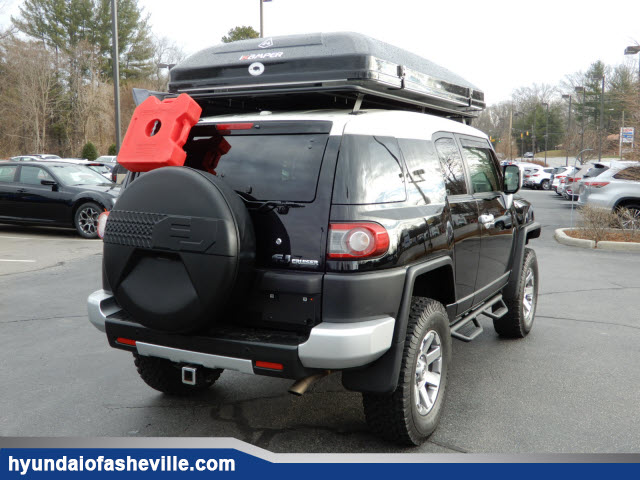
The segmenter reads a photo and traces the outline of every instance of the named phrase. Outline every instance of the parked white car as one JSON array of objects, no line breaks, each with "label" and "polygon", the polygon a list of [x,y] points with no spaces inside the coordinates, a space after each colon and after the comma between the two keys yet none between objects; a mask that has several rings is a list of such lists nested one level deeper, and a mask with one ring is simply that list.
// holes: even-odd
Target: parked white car
[{"label": "parked white car", "polygon": [[536,189],[550,190],[551,186],[551,176],[553,172],[553,168],[546,168],[539,166],[524,169],[524,175],[523,186]]},{"label": "parked white car", "polygon": [[92,170],[93,170],[110,180],[113,178],[111,173],[114,165],[95,161],[90,161],[86,159],[68,158],[63,158],[54,161],[59,162],[69,163],[86,166]]}]

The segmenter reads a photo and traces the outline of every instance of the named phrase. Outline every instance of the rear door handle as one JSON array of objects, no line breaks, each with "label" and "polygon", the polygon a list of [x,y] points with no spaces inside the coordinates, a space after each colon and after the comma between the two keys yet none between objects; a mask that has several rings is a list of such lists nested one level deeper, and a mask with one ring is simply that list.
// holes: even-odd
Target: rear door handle
[{"label": "rear door handle", "polygon": [[493,228],[495,225],[495,219],[493,215],[491,214],[483,214],[478,217],[479,222],[484,225],[485,228],[488,229]]},{"label": "rear door handle", "polygon": [[18,191],[16,192],[20,193],[24,193],[27,192],[27,189],[21,188],[16,190]]}]

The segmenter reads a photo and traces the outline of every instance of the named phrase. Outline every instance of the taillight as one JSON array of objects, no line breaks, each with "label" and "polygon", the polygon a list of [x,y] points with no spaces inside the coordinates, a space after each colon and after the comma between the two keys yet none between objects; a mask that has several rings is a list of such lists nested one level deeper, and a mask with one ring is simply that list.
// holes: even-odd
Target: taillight
[{"label": "taillight", "polygon": [[104,238],[105,229],[107,220],[109,215],[109,211],[103,211],[98,218],[97,233],[100,238]]},{"label": "taillight", "polygon": [[611,182],[602,182],[593,181],[589,182],[584,182],[584,186],[585,185],[591,186],[597,188],[601,188],[609,184]]},{"label": "taillight", "polygon": [[541,175],[537,174],[535,174],[531,176],[535,177],[539,177]]},{"label": "taillight", "polygon": [[253,128],[254,124],[252,123],[229,123],[227,124],[219,124],[215,125],[216,129],[220,131],[243,130],[248,130],[252,128]]},{"label": "taillight", "polygon": [[370,258],[380,256],[387,252],[390,244],[389,235],[386,229],[377,223],[361,222],[359,223],[334,223],[330,225],[329,238],[329,243],[327,257],[333,259],[355,259]]},{"label": "taillight", "polygon": [[116,340],[117,343],[130,346],[136,346],[136,341],[134,340],[121,337],[118,337]]}]

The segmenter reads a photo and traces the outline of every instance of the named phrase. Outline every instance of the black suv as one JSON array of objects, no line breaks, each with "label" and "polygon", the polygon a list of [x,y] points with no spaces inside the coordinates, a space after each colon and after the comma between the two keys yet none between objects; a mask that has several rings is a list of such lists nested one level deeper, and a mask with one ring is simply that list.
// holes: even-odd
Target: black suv
[{"label": "black suv", "polygon": [[[184,166],[158,168],[146,173],[129,173],[117,204],[108,217],[104,235],[103,288],[88,298],[90,322],[106,334],[111,347],[132,352],[140,376],[151,387],[168,394],[193,394],[210,388],[225,369],[296,380],[290,391],[301,395],[315,379],[339,370],[346,389],[362,392],[366,418],[372,430],[394,441],[418,445],[436,429],[446,391],[452,336],[469,342],[483,331],[476,317],[483,314],[492,318],[499,336],[524,337],[533,328],[539,276],[535,253],[525,245],[541,234],[530,204],[514,196],[521,182],[518,166],[501,167],[485,134],[463,123],[417,112],[363,108],[358,102],[353,109],[229,114],[204,117],[193,127],[184,148],[187,154]],[[266,66],[246,75],[259,75]]]},{"label": "black suv", "polygon": [[[89,297],[90,320],[107,334],[111,346],[133,352],[140,376],[152,387],[167,393],[190,393],[211,387],[223,369],[303,380],[340,369],[345,388],[363,392],[366,416],[375,431],[398,440],[418,443],[434,430],[441,410],[451,349],[450,335],[469,341],[482,331],[475,317],[489,314],[499,335],[523,338],[531,328],[535,312],[538,278],[535,253],[524,245],[541,232],[528,202],[511,196],[518,189],[519,167],[506,166],[506,178],[485,135],[460,123],[411,112],[364,111],[354,117],[345,111],[204,118],[195,128],[194,141],[187,142],[187,167],[164,167],[145,174],[131,174],[107,222],[104,240],[104,288]],[[204,145],[215,146],[222,138],[232,146],[212,174],[203,170]]]}]

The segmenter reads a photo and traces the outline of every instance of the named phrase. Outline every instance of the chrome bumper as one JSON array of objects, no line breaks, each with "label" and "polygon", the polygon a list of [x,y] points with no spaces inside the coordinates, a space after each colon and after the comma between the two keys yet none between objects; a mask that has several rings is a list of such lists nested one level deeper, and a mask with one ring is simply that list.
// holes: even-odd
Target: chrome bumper
[{"label": "chrome bumper", "polygon": [[94,292],[88,297],[87,304],[89,321],[100,331],[105,332],[105,323],[107,317],[121,310],[111,292],[104,290],[99,290]]},{"label": "chrome bumper", "polygon": [[337,369],[350,368],[365,365],[375,360],[384,354],[391,346],[395,322],[392,317],[383,317],[366,321],[350,323],[322,323],[312,329],[308,340],[297,348],[302,365],[309,368]]},{"label": "chrome bumper", "polygon": [[[348,323],[332,323],[324,322],[313,328],[307,341],[298,346],[298,356],[303,366],[308,368],[341,369],[356,367],[368,364],[382,356],[391,346],[395,322],[394,318],[384,316],[378,318]],[[178,362],[184,362],[202,365],[209,368],[226,368],[252,374],[251,361],[247,360],[200,353],[149,344],[141,343],[136,344],[139,355],[159,357]],[[107,317],[121,310],[110,291],[98,290],[88,297],[88,306],[89,320],[99,330],[105,333],[105,325]]]}]

